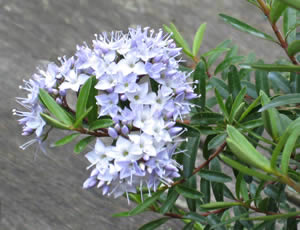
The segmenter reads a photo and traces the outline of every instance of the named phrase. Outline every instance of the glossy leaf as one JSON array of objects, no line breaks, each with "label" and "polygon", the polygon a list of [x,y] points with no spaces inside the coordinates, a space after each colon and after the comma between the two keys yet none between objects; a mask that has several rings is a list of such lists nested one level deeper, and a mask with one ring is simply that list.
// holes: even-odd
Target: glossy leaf
[{"label": "glossy leaf", "polygon": [[111,119],[103,118],[105,119],[101,119],[94,121],[91,125],[90,123],[89,130],[96,130],[98,129],[111,127],[114,123]]},{"label": "glossy leaf", "polygon": [[273,181],[276,179],[272,177],[262,173],[256,170],[254,170],[250,168],[247,166],[243,165],[240,163],[227,157],[222,154],[220,156],[223,161],[227,164],[245,174],[256,177],[262,180],[269,181]]},{"label": "glossy leaf", "polygon": [[251,217],[247,218],[243,218],[243,219],[248,220],[253,220],[268,221],[272,220],[279,219],[287,218],[299,215],[300,213],[300,211],[296,211],[298,212],[291,212],[284,214],[279,214],[264,216]]},{"label": "glossy leaf", "polygon": [[74,149],[74,153],[78,154],[82,152],[87,146],[90,142],[94,140],[96,138],[93,136],[89,136],[87,137],[86,137],[81,140],[75,145]]},{"label": "glossy leaf", "polygon": [[187,151],[185,153],[183,157],[183,174],[185,178],[189,178],[191,176],[195,166],[196,154],[197,156],[198,149],[200,142],[200,134],[197,136],[193,137],[189,137],[188,141],[186,142],[184,146]]},{"label": "glossy leaf", "polygon": [[296,40],[296,27],[295,27],[297,23],[297,10],[289,7],[285,10],[283,18],[283,31],[286,37],[287,43],[289,44],[295,40]]},{"label": "glossy leaf", "polygon": [[293,56],[296,55],[299,51],[300,53],[300,40],[295,40],[297,41],[293,41],[288,47],[287,52],[288,50],[288,54],[289,56]]},{"label": "glossy leaf", "polygon": [[197,54],[201,46],[203,38],[206,28],[206,23],[204,23],[200,25],[196,33],[194,38],[193,45],[192,54],[195,56],[197,56]]},{"label": "glossy leaf", "polygon": [[215,48],[211,50],[202,54],[201,56],[206,57],[213,55],[219,54],[223,54],[221,53],[229,51],[229,48]]},{"label": "glossy leaf", "polygon": [[51,147],[56,147],[64,145],[69,143],[76,139],[80,134],[78,133],[75,133],[71,134],[67,136],[66,136],[52,144]]},{"label": "glossy leaf", "polygon": [[207,76],[205,64],[203,61],[200,61],[197,65],[194,73],[193,74],[193,80],[199,82],[194,84],[196,87],[194,91],[197,94],[202,96],[199,98],[193,99],[195,100],[195,104],[198,104],[202,109],[205,108],[206,96],[206,82],[208,77]]},{"label": "glossy leaf", "polygon": [[241,62],[245,59],[244,58],[243,56],[232,56],[234,57],[229,57],[223,60],[216,68],[214,74],[216,75],[221,72],[223,71],[231,65],[237,63]]},{"label": "glossy leaf", "polygon": [[268,72],[259,70],[255,71],[255,76],[256,90],[258,95],[259,95],[261,90],[267,94],[269,97],[269,90],[270,86],[269,85]]},{"label": "glossy leaf", "polygon": [[45,90],[40,88],[39,93],[39,97],[42,102],[47,108],[58,120],[67,125],[71,125],[72,123],[72,121],[65,111],[59,106],[56,102]]},{"label": "glossy leaf", "polygon": [[157,192],[152,194],[152,196],[144,200],[144,202],[138,205],[133,209],[129,212],[129,215],[136,215],[144,211],[150,207],[160,196],[163,192],[164,191],[159,191]]},{"label": "glossy leaf", "polygon": [[208,209],[213,209],[228,208],[235,206],[238,206],[242,204],[238,202],[213,202],[211,203],[200,205],[201,208]]},{"label": "glossy leaf", "polygon": [[273,37],[265,33],[260,31],[253,27],[237,19],[227,15],[221,14],[218,15],[223,19],[223,20],[231,25],[235,28],[241,31],[246,32],[257,37],[272,41],[275,41]]},{"label": "glossy leaf", "polygon": [[273,88],[273,90],[277,88],[281,90],[285,93],[291,93],[291,91],[288,80],[283,76],[280,73],[276,72],[270,72],[268,75],[268,77],[270,80],[272,84]]},{"label": "glossy leaf", "polygon": [[270,13],[270,18],[272,23],[276,23],[277,21],[283,13],[287,6],[287,5],[280,0],[273,0],[272,5],[272,7]]},{"label": "glossy leaf", "polygon": [[194,199],[199,199],[203,197],[203,193],[200,192],[196,190],[182,185],[179,185],[175,187],[176,191],[181,195],[187,198]]},{"label": "glossy leaf", "polygon": [[147,223],[138,229],[141,230],[153,230],[162,225],[170,219],[168,217],[164,217],[150,222],[148,223]]},{"label": "glossy leaf", "polygon": [[69,126],[64,124],[48,115],[44,113],[40,113],[40,115],[45,122],[49,125],[56,128],[61,129],[71,130],[71,126],[70,128]]},{"label": "glossy leaf", "polygon": [[82,113],[80,117],[76,118],[76,120],[73,126],[75,128],[79,127],[81,124],[84,118],[86,118],[91,111],[92,111],[93,107],[92,106],[90,107],[85,111]]},{"label": "glossy leaf", "polygon": [[220,134],[211,139],[208,144],[208,150],[211,150],[215,148],[220,146],[225,140],[227,136],[227,134],[225,133],[221,133],[223,134]]},{"label": "glossy leaf", "polygon": [[232,181],[232,179],[231,177],[220,172],[209,170],[204,170],[204,169],[198,172],[200,173],[197,174],[201,175],[199,176],[207,180],[214,182],[222,183],[226,183]]},{"label": "glossy leaf", "polygon": [[88,108],[92,107],[92,111],[87,115],[88,121],[89,124],[93,122],[97,119],[98,115],[98,105],[96,104],[96,100],[95,96],[97,96],[98,92],[98,90],[94,87],[97,83],[97,79],[94,77],[90,78],[92,79],[91,87],[89,93],[88,102],[87,100],[86,108]]},{"label": "glossy leaf", "polygon": [[300,66],[295,65],[291,65],[275,64],[243,64],[242,67],[247,68],[251,68],[261,70],[269,71],[286,72],[300,72]]},{"label": "glossy leaf", "polygon": [[243,101],[246,94],[246,89],[245,87],[241,90],[240,90],[236,97],[232,106],[229,118],[229,123],[232,123],[235,116],[237,112],[239,106],[240,106]]},{"label": "glossy leaf", "polygon": [[191,212],[189,213],[184,216],[183,217],[183,218],[193,220],[200,223],[205,223],[207,222],[206,218],[194,212]]},{"label": "glossy leaf", "polygon": [[222,80],[215,77],[212,77],[210,80],[211,85],[215,87],[223,98],[226,99],[229,95],[228,87],[226,83]]},{"label": "glossy leaf", "polygon": [[[209,68],[219,57],[220,57],[222,53],[220,52],[215,52],[214,54],[210,55],[210,57],[208,59],[207,64]],[[222,42],[216,46],[216,50],[218,48],[226,48],[230,45],[231,41],[232,40],[226,40]]]},{"label": "glossy leaf", "polygon": [[201,178],[200,183],[200,190],[204,195],[203,199],[205,203],[211,202],[210,201],[210,196],[211,198],[210,193],[211,195],[210,188],[210,181],[203,178]]},{"label": "glossy leaf", "polygon": [[288,105],[291,104],[295,104],[300,103],[300,93],[298,94],[288,94],[281,96],[277,97],[273,99],[267,104],[262,107],[259,111],[260,112],[262,112],[266,110],[280,106]]},{"label": "glossy leaf", "polygon": [[239,123],[240,122],[245,118],[246,118],[249,113],[256,107],[260,104],[261,98],[261,96],[259,96],[259,97],[255,99],[243,113],[239,119]]},{"label": "glossy leaf", "polygon": [[222,97],[218,91],[217,87],[216,89],[215,87],[215,94],[217,101],[219,105],[220,110],[221,110],[224,115],[226,119],[229,119],[229,114],[226,107],[225,106],[224,101],[223,103],[223,99]]},{"label": "glossy leaf", "polygon": [[233,98],[234,100],[238,94],[241,90],[241,85],[240,80],[237,69],[235,66],[231,65],[228,72],[228,88],[230,93],[232,94]]},{"label": "glossy leaf", "polygon": [[294,9],[300,10],[300,0],[279,0],[282,2],[293,8],[296,8]]},{"label": "glossy leaf", "polygon": [[167,212],[172,208],[176,201],[179,195],[177,191],[173,188],[171,188],[168,193],[167,199],[166,200],[163,204],[160,209],[160,213],[164,214],[165,213]]}]

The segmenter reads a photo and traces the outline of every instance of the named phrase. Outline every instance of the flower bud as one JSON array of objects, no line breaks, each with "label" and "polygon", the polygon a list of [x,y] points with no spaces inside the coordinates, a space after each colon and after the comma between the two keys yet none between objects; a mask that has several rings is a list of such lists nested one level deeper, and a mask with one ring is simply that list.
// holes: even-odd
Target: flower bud
[{"label": "flower bud", "polygon": [[121,130],[122,134],[127,135],[129,132],[129,130],[127,126],[125,125],[124,125]]},{"label": "flower bud", "polygon": [[117,139],[118,138],[118,134],[116,130],[114,128],[110,127],[109,126],[108,131],[109,136],[113,138],[113,139]]},{"label": "flower bud", "polygon": [[83,189],[88,189],[94,187],[97,183],[96,177],[90,177],[84,182],[83,187]]}]

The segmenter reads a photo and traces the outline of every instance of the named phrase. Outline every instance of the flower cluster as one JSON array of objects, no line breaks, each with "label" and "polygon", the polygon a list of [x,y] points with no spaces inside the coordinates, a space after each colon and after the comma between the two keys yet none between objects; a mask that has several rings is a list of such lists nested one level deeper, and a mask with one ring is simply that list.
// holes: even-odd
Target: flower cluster
[{"label": "flower cluster", "polygon": [[38,102],[38,88],[44,88],[56,99],[57,104],[62,104],[66,93],[73,91],[78,92],[87,79],[92,76],[96,76],[97,82],[95,87],[98,91],[96,99],[99,110],[98,117],[110,116],[115,124],[106,131],[113,141],[110,145],[104,144],[102,139],[97,138],[94,149],[85,155],[90,163],[89,168],[93,167],[90,176],[84,183],[83,188],[101,187],[104,194],[112,194],[116,197],[129,192],[136,192],[137,187],[147,186],[149,190],[156,190],[160,183],[170,185],[175,177],[179,177],[179,164],[172,158],[176,151],[178,138],[184,130],[176,125],[176,120],[188,114],[192,105],[189,101],[197,96],[193,92],[191,85],[187,80],[190,75],[179,70],[180,52],[169,35],[165,35],[161,30],[156,34],[152,29],[139,27],[131,30],[126,34],[119,32],[97,35],[91,48],[86,44],[78,47],[74,57],[60,59],[61,65],[49,64],[47,71],[40,70],[39,74],[35,74],[33,79],[28,81],[23,88],[29,91],[28,98],[22,98],[17,100],[32,112],[15,112],[23,117],[19,122],[24,125],[23,134],[28,135],[34,132],[40,138],[45,123],[38,114],[44,109]]}]

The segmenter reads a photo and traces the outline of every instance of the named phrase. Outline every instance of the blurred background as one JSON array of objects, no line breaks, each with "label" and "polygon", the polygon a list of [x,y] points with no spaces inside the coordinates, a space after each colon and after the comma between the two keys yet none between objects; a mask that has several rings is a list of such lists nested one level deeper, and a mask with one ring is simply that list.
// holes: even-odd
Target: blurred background
[{"label": "blurred background", "polygon": [[[246,54],[252,51],[256,53],[258,58],[263,58],[266,63],[270,63],[277,58],[284,55],[279,48],[274,54],[273,49],[275,45],[265,41],[257,39],[237,31],[226,25],[218,18],[218,13],[223,13],[239,18],[261,30],[271,34],[270,27],[262,14],[245,0],[151,0],[58,0],[0,0],[0,117],[0,230],[7,230],[19,229],[24,230],[111,229],[136,229],[143,224],[158,216],[150,213],[128,218],[112,218],[111,214],[129,210],[127,201],[122,198],[116,200],[112,198],[102,197],[99,190],[82,190],[82,183],[89,174],[85,169],[88,163],[83,156],[74,155],[71,145],[56,149],[47,147],[47,155],[35,151],[35,147],[29,148],[25,151],[20,150],[18,146],[29,140],[20,135],[21,129],[17,123],[17,117],[12,116],[11,109],[18,107],[14,97],[22,95],[18,88],[23,79],[28,79],[36,70],[37,65],[41,67],[50,61],[54,61],[60,56],[73,54],[77,45],[86,40],[89,44],[95,34],[103,31],[122,30],[126,31],[128,27],[139,25],[152,27],[156,29],[161,28],[163,24],[174,23],[191,44],[195,32],[201,23],[207,22],[207,27],[200,53],[215,47],[218,43],[226,39],[232,39],[235,44],[239,45],[241,54]],[[180,223],[165,224],[161,229],[180,229]],[[48,143],[58,140],[62,134],[58,132],[53,132]]]}]

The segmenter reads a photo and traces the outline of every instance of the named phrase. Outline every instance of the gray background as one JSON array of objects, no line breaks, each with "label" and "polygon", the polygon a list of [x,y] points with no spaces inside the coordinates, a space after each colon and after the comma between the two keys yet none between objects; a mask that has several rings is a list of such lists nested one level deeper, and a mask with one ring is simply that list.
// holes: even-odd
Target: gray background
[{"label": "gray background", "polygon": [[[41,66],[49,60],[55,60],[58,56],[69,55],[75,51],[76,44],[80,44],[84,41],[90,41],[95,33],[128,28],[137,24],[159,28],[164,24],[174,22],[187,38],[190,43],[197,28],[205,20],[208,24],[201,52],[215,47],[223,39],[232,39],[239,45],[242,55],[252,51],[256,52],[258,56],[270,62],[283,54],[278,48],[275,53],[272,49],[276,46],[266,42],[236,31],[219,20],[217,14],[221,12],[240,18],[261,29],[271,33],[268,24],[265,19],[253,6],[242,0],[173,0],[134,0],[37,0],[0,0],[0,84],[1,88],[0,105],[0,206],[0,230],[23,229],[35,230],[96,229],[136,229],[142,224],[156,217],[151,213],[129,218],[111,218],[112,213],[129,210],[126,200],[102,197],[97,190],[84,190],[80,187],[89,173],[85,170],[87,163],[82,156],[75,156],[72,152],[72,146],[56,149],[47,148],[47,155],[39,153],[35,159],[34,148],[23,151],[17,147],[28,140],[20,135],[21,129],[10,111],[17,106],[14,97],[19,96],[18,85],[22,84],[22,79],[28,79],[35,70],[36,66]],[[180,229],[179,225],[172,224],[166,225],[161,229]],[[50,142],[58,139],[62,134],[53,132]]]}]

